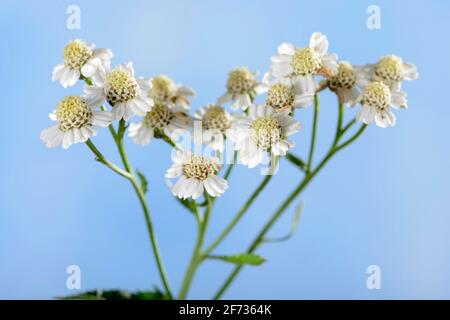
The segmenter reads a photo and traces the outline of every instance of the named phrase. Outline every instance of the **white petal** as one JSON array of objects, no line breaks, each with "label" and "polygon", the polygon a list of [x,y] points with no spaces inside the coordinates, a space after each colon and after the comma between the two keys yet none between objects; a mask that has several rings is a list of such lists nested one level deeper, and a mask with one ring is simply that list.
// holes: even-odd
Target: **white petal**
[{"label": "white petal", "polygon": [[90,58],[86,63],[81,69],[81,74],[82,72],[83,76],[88,77],[88,78],[94,75],[97,70],[99,66],[102,62],[100,58]]},{"label": "white petal", "polygon": [[93,114],[92,125],[100,127],[106,127],[110,125],[114,119],[114,117],[112,113],[107,111],[94,111]]},{"label": "white petal", "polygon": [[40,135],[40,138],[48,148],[53,148],[58,146],[62,144],[62,142],[64,134],[59,128],[59,124],[56,124],[52,126],[43,130]]},{"label": "white petal", "polygon": [[405,80],[410,80],[408,81],[417,80],[419,76],[417,69],[415,65],[408,63],[403,63],[403,76]]},{"label": "white petal", "polygon": [[326,36],[319,32],[316,32],[311,35],[309,46],[312,49],[321,56],[325,54],[327,52],[328,48],[328,41]]},{"label": "white petal", "polygon": [[402,108],[406,109],[408,107],[407,102],[407,96],[405,92],[400,91],[396,91],[391,93],[391,104],[393,107]]},{"label": "white petal", "polygon": [[295,48],[292,44],[288,43],[282,43],[278,48],[278,53],[281,54],[293,55],[295,52]]},{"label": "white petal", "polygon": [[219,105],[222,105],[231,100],[232,98],[232,96],[230,94],[226,93],[217,99],[217,103],[215,104]]},{"label": "white petal", "polygon": [[52,81],[56,81],[60,80],[65,71],[66,67],[68,69],[64,64],[58,64],[58,65],[54,67],[52,74]]},{"label": "white petal", "polygon": [[356,117],[357,120],[366,124],[369,124],[374,121],[375,116],[376,112],[374,108],[366,106],[362,106]]}]

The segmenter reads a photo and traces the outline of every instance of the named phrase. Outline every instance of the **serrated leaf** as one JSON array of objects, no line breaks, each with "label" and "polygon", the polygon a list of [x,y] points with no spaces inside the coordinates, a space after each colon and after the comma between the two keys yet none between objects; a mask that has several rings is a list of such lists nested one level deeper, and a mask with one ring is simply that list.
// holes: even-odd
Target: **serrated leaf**
[{"label": "serrated leaf", "polygon": [[266,261],[266,259],[258,255],[252,254],[236,254],[238,255],[226,256],[208,256],[208,258],[221,260],[227,262],[235,264],[243,264],[256,266],[260,265]]},{"label": "serrated leaf", "polygon": [[142,191],[145,193],[143,194],[147,193],[148,189],[148,182],[146,178],[143,173],[141,173],[138,169],[137,174],[138,175],[140,182]]},{"label": "serrated leaf", "polygon": [[70,300],[163,300],[165,297],[163,293],[158,289],[156,288],[152,291],[145,291],[129,292],[122,290],[99,290],[93,290],[70,296],[64,297],[60,297],[57,299]]}]

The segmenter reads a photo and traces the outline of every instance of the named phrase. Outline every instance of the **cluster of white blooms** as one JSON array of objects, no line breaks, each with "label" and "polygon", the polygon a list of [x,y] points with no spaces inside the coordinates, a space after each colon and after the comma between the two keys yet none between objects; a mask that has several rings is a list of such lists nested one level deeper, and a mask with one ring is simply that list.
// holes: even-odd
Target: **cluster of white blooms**
[{"label": "cluster of white blooms", "polygon": [[[173,194],[181,199],[198,198],[205,192],[215,198],[227,190],[227,181],[218,175],[221,168],[219,156],[224,150],[226,138],[231,141],[242,163],[252,169],[262,163],[265,156],[285,156],[295,143],[288,138],[301,129],[301,125],[294,117],[294,109],[313,105],[315,94],[327,87],[338,96],[339,103],[351,106],[361,105],[355,119],[366,124],[375,122],[377,126],[385,128],[395,125],[396,119],[390,107],[407,108],[406,92],[401,91],[401,81],[418,79],[416,67],[393,55],[383,57],[375,64],[356,66],[346,61],[339,61],[336,54],[328,52],[328,38],[317,31],[311,36],[308,47],[297,47],[289,43],[281,43],[276,54],[272,56],[270,70],[258,81],[257,74],[244,67],[230,71],[226,84],[226,92],[216,102],[198,109],[193,117],[189,116],[190,98],[196,94],[192,89],[176,83],[165,75],[147,78],[136,78],[132,63],[121,64],[111,69],[112,52],[107,49],[97,49],[81,40],[72,41],[64,49],[64,63],[56,66],[53,72],[53,80],[58,80],[65,87],[74,85],[79,80],[83,80],[85,84],[83,96],[67,96],[59,103],[50,118],[57,123],[41,132],[41,138],[48,147],[62,146],[66,148],[75,143],[85,142],[96,134],[95,126],[106,127],[115,120],[128,121],[134,116],[142,117],[128,126],[128,135],[135,144],[146,145],[154,138],[172,139],[175,133],[192,131],[194,121],[201,121],[202,143],[217,152],[218,157],[195,154],[188,150],[179,150],[173,157],[173,165],[165,172],[168,179],[179,178],[172,189]],[[224,106],[229,101],[233,112],[229,112]],[[257,96],[263,94],[263,102],[257,102]],[[106,101],[111,108],[109,112],[103,105]]]}]

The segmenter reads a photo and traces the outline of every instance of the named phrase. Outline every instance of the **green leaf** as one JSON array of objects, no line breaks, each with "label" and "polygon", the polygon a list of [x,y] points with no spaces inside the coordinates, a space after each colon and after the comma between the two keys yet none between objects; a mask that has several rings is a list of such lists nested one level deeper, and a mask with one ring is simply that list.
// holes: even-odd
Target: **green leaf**
[{"label": "green leaf", "polygon": [[256,266],[260,265],[266,261],[266,259],[258,255],[252,254],[236,254],[238,255],[226,256],[208,256],[208,258],[212,259],[216,259],[235,264],[243,264]]},{"label": "green leaf", "polygon": [[69,300],[161,300],[166,299],[164,295],[157,287],[152,291],[145,291],[129,292],[122,290],[115,289],[111,290],[102,290],[100,289],[88,291],[78,294],[70,296],[64,297],[58,297],[58,299]]},{"label": "green leaf", "polygon": [[148,189],[148,182],[146,178],[143,173],[141,173],[138,169],[137,173],[138,177],[139,177],[142,190],[145,193],[143,194],[147,193]]}]

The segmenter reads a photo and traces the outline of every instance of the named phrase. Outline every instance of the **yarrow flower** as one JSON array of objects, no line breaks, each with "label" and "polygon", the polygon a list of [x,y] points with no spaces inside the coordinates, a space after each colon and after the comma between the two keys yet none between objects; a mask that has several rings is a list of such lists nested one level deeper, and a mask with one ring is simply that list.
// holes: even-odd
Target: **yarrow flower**
[{"label": "yarrow flower", "polygon": [[152,98],[156,102],[158,102],[173,105],[178,107],[182,107],[188,111],[190,104],[189,97],[194,96],[195,92],[190,88],[187,87],[180,84],[175,84],[172,79],[164,75],[160,75],[152,79],[152,87],[148,91],[148,96]]},{"label": "yarrow flower", "polygon": [[154,136],[159,137],[164,134],[171,138],[173,134],[181,133],[178,131],[189,131],[191,120],[183,107],[178,107],[170,106],[161,102],[157,102],[141,121],[131,123],[129,129],[129,137],[131,137],[134,143],[141,145],[145,145],[149,143]]},{"label": "yarrow flower", "polygon": [[67,96],[58,104],[54,112],[50,115],[50,119],[57,122],[56,124],[43,130],[40,135],[41,140],[50,148],[56,147],[60,145],[65,149],[69,148],[73,144],[84,142],[96,135],[96,131],[93,126],[106,127],[111,124],[113,118],[111,113],[106,111],[96,111],[97,106],[89,103],[85,98],[77,96]]},{"label": "yarrow flower", "polygon": [[312,34],[308,47],[298,48],[289,43],[283,43],[278,48],[278,54],[271,57],[271,74],[277,78],[292,77],[299,81],[298,85],[302,93],[308,92],[315,93],[316,85],[314,78],[315,75],[320,75],[328,77],[337,72],[337,55],[327,53],[328,47],[328,41],[326,36],[318,32]]},{"label": "yarrow flower", "polygon": [[218,105],[210,104],[205,107],[198,109],[195,114],[195,119],[202,121],[202,143],[209,146],[213,149],[221,152],[224,150],[225,142],[225,138],[230,135],[232,130],[233,122],[237,117],[233,116],[222,107]]},{"label": "yarrow flower", "polygon": [[395,108],[407,108],[406,92],[397,91],[393,91],[384,83],[380,81],[373,81],[363,88],[363,89],[356,102],[360,103],[362,107],[356,117],[357,120],[369,125],[371,122],[375,121],[376,125],[380,127],[385,128],[394,126],[396,122],[396,118],[394,114],[390,109],[391,106]]},{"label": "yarrow flower", "polygon": [[300,130],[301,126],[299,122],[289,115],[290,111],[288,110],[282,112],[276,113],[273,108],[265,105],[251,105],[248,117],[239,121],[236,126],[235,139],[235,149],[240,151],[239,152],[242,163],[250,168],[255,167],[263,161],[264,153],[269,152],[277,156],[282,156],[286,155],[287,151],[294,146],[294,143],[287,138]]},{"label": "yarrow flower", "polygon": [[337,94],[340,103],[345,104],[354,105],[359,95],[359,91],[357,85],[361,82],[360,79],[361,78],[360,74],[363,70],[356,72],[352,65],[346,61],[339,62],[337,72],[333,76],[329,78],[328,83],[329,88]]},{"label": "yarrow flower", "polygon": [[248,108],[252,102],[255,96],[262,93],[266,91],[265,86],[260,83],[255,79],[256,75],[244,67],[245,68],[238,68],[230,72],[228,78],[226,86],[227,92],[218,99],[217,102],[218,105],[222,105],[231,100],[232,102],[231,108],[234,110],[240,109],[244,110]]},{"label": "yarrow flower", "polygon": [[93,85],[86,85],[84,91],[86,98],[94,104],[101,105],[106,99],[111,106],[115,120],[123,119],[128,120],[135,114],[141,116],[145,116],[151,109],[154,103],[152,99],[146,94],[152,85],[150,81],[142,79],[136,79],[134,75],[134,69],[132,63],[130,62],[125,65],[121,64],[94,83]]},{"label": "yarrow flower", "polygon": [[393,55],[388,55],[380,58],[376,64],[369,64],[358,67],[365,72],[365,84],[367,84],[371,81],[381,81],[391,88],[391,90],[398,91],[401,87],[401,82],[404,80],[410,81],[417,80],[419,75],[418,74],[416,66],[410,63],[404,62],[400,57]]},{"label": "yarrow flower", "polygon": [[281,112],[286,110],[290,111],[295,108],[303,108],[309,106],[313,101],[314,97],[314,93],[310,92],[301,93],[298,85],[298,81],[292,78],[277,78],[274,80],[270,80],[271,75],[270,71],[264,75],[263,83],[268,88],[266,101],[266,105],[272,107],[277,112]]},{"label": "yarrow flower", "polygon": [[82,40],[78,39],[68,43],[64,49],[64,62],[58,65],[53,69],[52,80],[55,81],[59,81],[64,88],[74,85],[81,76],[96,79],[100,76],[104,76],[109,69],[113,53],[108,49],[95,49],[95,44],[88,45]]},{"label": "yarrow flower", "polygon": [[172,158],[173,160],[173,164],[167,171],[165,175],[168,179],[179,178],[178,180],[172,188],[173,195],[181,199],[191,198],[195,200],[201,196],[205,190],[211,197],[219,197],[228,187],[227,181],[221,177],[217,175],[221,167],[218,159],[194,154],[188,151],[184,151],[182,152],[175,152]]}]

